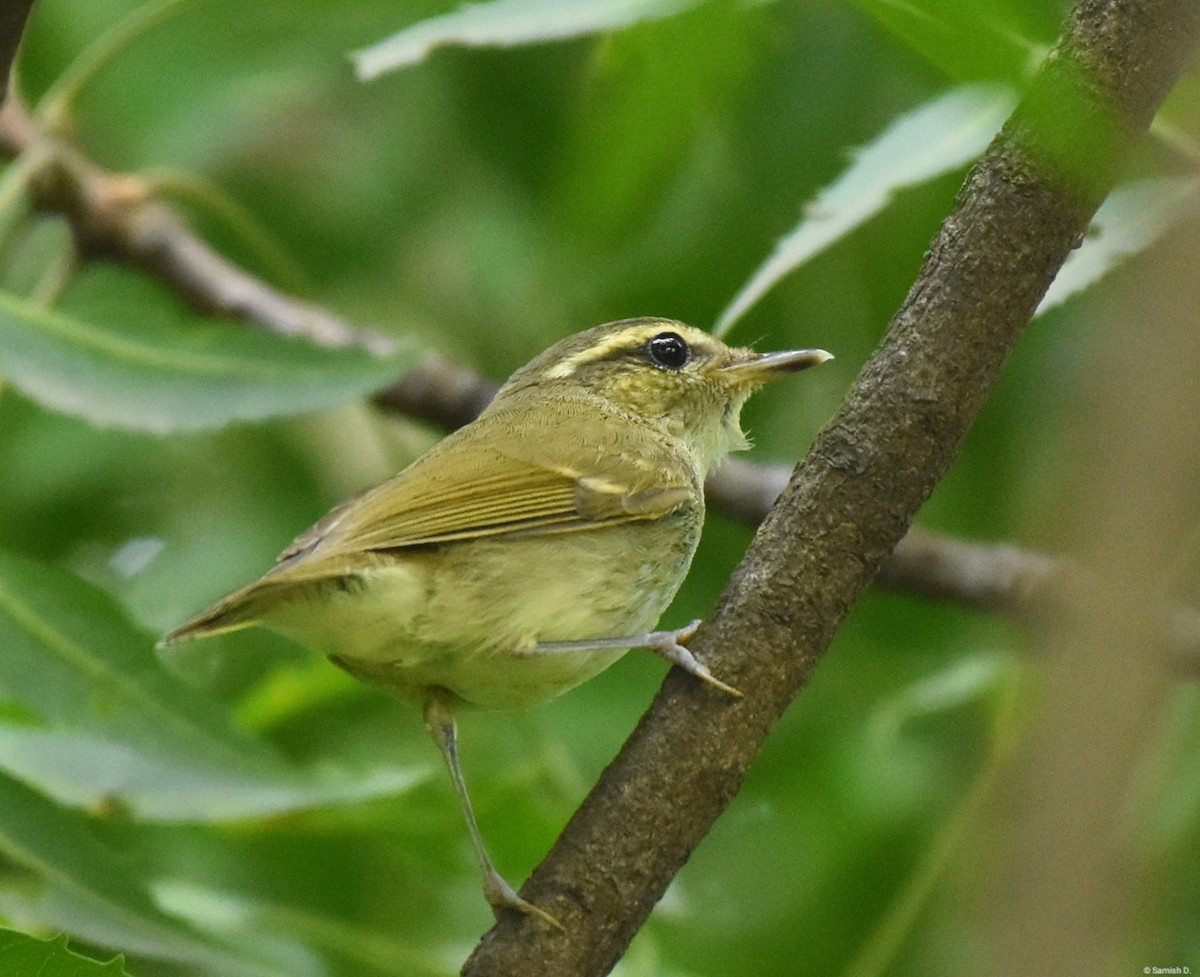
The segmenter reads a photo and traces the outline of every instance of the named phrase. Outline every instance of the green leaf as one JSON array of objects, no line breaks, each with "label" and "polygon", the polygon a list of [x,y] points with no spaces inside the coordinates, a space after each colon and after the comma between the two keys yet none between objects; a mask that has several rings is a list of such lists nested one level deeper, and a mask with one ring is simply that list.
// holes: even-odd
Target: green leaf
[{"label": "green leaf", "polygon": [[1045,49],[1028,38],[1031,16],[1011,0],[854,0],[858,6],[931,64],[960,81],[1004,79],[1016,81],[1042,58]]},{"label": "green leaf", "polygon": [[1200,186],[1200,179],[1193,177],[1162,177],[1135,181],[1115,188],[1093,217],[1090,230],[1082,245],[1070,254],[1039,306],[1037,314],[1042,314],[1089,287],[1129,257],[1147,248],[1179,219],[1192,212]]},{"label": "green leaf", "polygon": [[42,406],[98,423],[159,433],[217,427],[236,420],[254,420],[326,409],[363,396],[383,386],[411,362],[415,349],[407,345],[384,357],[359,348],[327,348],[241,326],[219,323],[185,312],[169,292],[133,272],[104,266],[88,268],[69,288],[58,311],[0,291],[0,370],[13,385]]},{"label": "green leaf", "polygon": [[25,729],[0,724],[0,766],[65,804],[93,810],[116,803],[144,820],[227,822],[379,797],[403,792],[426,775],[422,769],[382,768],[360,773],[323,765],[311,769],[245,770],[164,753],[154,745],[126,743],[85,731]]},{"label": "green leaf", "polygon": [[993,86],[971,86],[953,90],[901,116],[868,145],[856,151],[850,165],[806,207],[803,220],[777,246],[770,258],[759,268],[719,317],[714,332],[722,336],[779,280],[883,210],[899,190],[926,182],[966,164],[984,150],[1015,105],[1015,96],[1008,88]]},{"label": "green leaf", "polygon": [[120,956],[104,964],[87,958],[68,950],[66,936],[62,935],[53,939],[43,940],[11,930],[0,929],[0,972],[7,977],[129,977]]},{"label": "green leaf", "polygon": [[118,803],[143,819],[227,821],[398,793],[415,783],[425,772],[391,766],[356,772],[326,761],[304,769],[288,763],[264,742],[234,727],[226,713],[174,679],[157,660],[149,637],[133,628],[106,594],[66,572],[17,555],[0,551],[0,704],[0,767],[63,803],[93,809]]},{"label": "green leaf", "polygon": [[134,866],[99,841],[82,815],[58,807],[25,786],[0,773],[0,853],[34,874],[46,884],[38,894],[19,894],[11,887],[0,892],[0,910],[11,916],[33,919],[47,926],[66,929],[93,943],[198,966],[232,977],[294,977],[295,971],[279,962],[229,946],[220,939],[201,932],[160,910]]},{"label": "green leaf", "polygon": [[697,4],[702,0],[573,0],[569,4],[556,0],[493,0],[486,3],[467,4],[450,13],[425,19],[380,42],[351,54],[359,79],[366,81],[388,72],[420,62],[435,48],[450,45],[475,46],[510,46],[563,39],[622,28],[643,21],[668,17]]}]

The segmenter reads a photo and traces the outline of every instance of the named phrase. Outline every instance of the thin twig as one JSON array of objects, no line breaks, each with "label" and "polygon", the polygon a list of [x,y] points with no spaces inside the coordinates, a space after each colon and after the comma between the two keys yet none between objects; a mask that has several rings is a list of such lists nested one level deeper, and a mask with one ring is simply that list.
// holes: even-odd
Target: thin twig
[{"label": "thin twig", "polygon": [[[37,178],[31,181],[32,202],[40,209],[65,215],[81,250],[122,259],[156,276],[202,313],[233,318],[285,336],[301,336],[328,347],[359,345],[385,353],[393,343],[384,336],[354,324],[326,308],[285,293],[222,256],[192,230],[177,210],[152,194],[153,182],[137,175],[104,169],[64,139],[46,133],[14,94],[0,107],[0,155],[37,159]],[[443,357],[431,355],[378,394],[376,400],[384,408],[449,429],[465,424],[483,409],[496,387],[480,375]]]},{"label": "thin twig", "polygon": [[9,96],[0,112],[0,149],[12,156],[34,152],[42,162],[33,181],[33,198],[39,207],[63,213],[69,220],[82,251],[114,255],[146,270],[170,285],[201,312],[240,319],[284,335],[303,336],[316,343],[329,346],[361,345],[383,353],[394,344],[384,336],[354,325],[318,305],[287,295],[226,259],[190,229],[178,212],[152,195],[149,183],[138,175],[105,170],[68,143],[43,131],[15,96]]}]

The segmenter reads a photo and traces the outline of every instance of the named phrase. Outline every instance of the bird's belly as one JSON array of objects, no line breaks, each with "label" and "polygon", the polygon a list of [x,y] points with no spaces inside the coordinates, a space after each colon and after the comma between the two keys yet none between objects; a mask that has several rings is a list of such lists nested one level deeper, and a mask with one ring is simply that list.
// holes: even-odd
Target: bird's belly
[{"label": "bird's belly", "polygon": [[311,603],[309,613],[291,613],[291,622],[269,622],[280,630],[325,652],[358,676],[416,695],[433,686],[448,689],[465,702],[494,707],[522,706],[555,696],[585,681],[613,663],[626,649],[538,650],[538,643],[632,636],[652,629],[682,582],[691,560],[698,531],[648,532],[644,523],[596,531],[457,543],[435,551],[406,554],[394,564],[367,571],[349,585]]}]

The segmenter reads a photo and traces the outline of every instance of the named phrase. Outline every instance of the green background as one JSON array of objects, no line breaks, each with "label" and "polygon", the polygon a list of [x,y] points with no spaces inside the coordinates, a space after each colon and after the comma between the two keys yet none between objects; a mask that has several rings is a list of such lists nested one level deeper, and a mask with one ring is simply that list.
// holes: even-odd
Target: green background
[{"label": "green background", "polygon": [[[1065,5],[1034,0],[984,2],[711,4],[610,35],[503,49],[441,49],[423,63],[365,85],[354,79],[347,53],[452,5],[432,3],[207,0],[184,5],[118,51],[72,100],[66,131],[102,166],[162,176],[205,238],[252,271],[352,319],[472,366],[497,382],[563,334],[628,315],[664,315],[707,327],[800,216],[804,204],[895,118],[963,81],[1025,82],[1032,57],[1056,36]],[[0,917],[29,932],[68,928],[97,960],[123,950],[135,976],[234,972],[230,958],[264,973],[365,976],[454,972],[490,919],[452,792],[415,711],[364,688],[284,640],[251,632],[182,648],[152,680],[128,665],[136,690],[222,730],[249,770],[331,763],[348,773],[393,768],[413,774],[410,787],[365,799],[229,819],[208,815],[205,797],[153,816],[118,794],[103,804],[48,799],[36,776],[8,763],[0,847]],[[990,859],[988,822],[961,814],[1007,743],[1031,658],[1021,631],[1000,619],[910,597],[871,593],[852,614],[814,680],[779,725],[736,800],[675,882],[620,966],[622,975],[968,974],[989,932],[970,879]],[[17,383],[0,388],[0,548],[14,556],[7,594],[35,577],[67,607],[89,607],[114,644],[153,668],[152,638],[214,598],[261,573],[285,544],[341,498],[401,467],[438,433],[372,409],[357,389],[330,386],[331,409],[267,418],[268,407],[215,430],[186,430],[191,392],[168,378],[146,395],[162,397],[166,434],[99,425],[30,401]],[[1086,399],[1086,373],[1101,341],[1088,329],[1092,314],[1137,273],[1137,262],[1032,326],[961,454],[918,521],[939,531],[1055,551],[1066,539],[1062,502],[1076,484],[1067,430]],[[793,463],[832,411],[901,301],[962,179],[961,170],[898,194],[884,212],[774,288],[731,334],[762,349],[823,346],[837,361],[767,391],[746,409],[756,460]],[[471,713],[461,719],[461,753],[484,834],[503,874],[517,883],[531,870],[647,706],[665,667],[650,655],[632,654],[586,686],[529,713]],[[1160,757],[1175,787],[1150,805],[1141,843],[1158,895],[1122,938],[1134,962],[1199,964],[1200,717],[1193,688],[1181,688],[1164,720]],[[223,349],[222,329],[183,311],[174,295],[136,272],[96,258],[74,273],[56,305],[120,335],[198,330]],[[39,0],[20,60],[22,92],[34,105],[84,50],[138,5],[116,0]],[[145,757],[170,756],[155,723],[115,701],[128,721],[45,709],[20,684],[48,681],[10,644],[0,682],[0,717],[9,729],[107,733]],[[0,259],[0,283],[15,296],[39,296],[61,266],[67,236],[57,219],[9,214]],[[708,614],[752,531],[712,511],[694,571],[663,624]],[[1193,120],[1194,76],[1176,97],[1174,121]],[[178,920],[196,944],[168,958]],[[328,376],[369,374],[358,360],[331,366]],[[247,220],[230,220],[220,201],[234,201]],[[114,904],[141,912],[138,931]],[[106,892],[119,875],[138,891]],[[1138,164],[1160,170],[1161,152]]]}]

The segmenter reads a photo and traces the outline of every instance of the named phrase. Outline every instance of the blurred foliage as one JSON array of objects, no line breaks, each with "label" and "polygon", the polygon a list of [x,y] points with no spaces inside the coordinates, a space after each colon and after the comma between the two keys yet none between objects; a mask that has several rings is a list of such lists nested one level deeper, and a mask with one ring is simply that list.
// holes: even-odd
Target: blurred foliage
[{"label": "blurred foliage", "polygon": [[[21,344],[28,375],[54,374],[59,398],[41,396],[14,367],[0,391],[0,582],[0,767],[0,915],[35,934],[65,928],[98,959],[120,950],[135,977],[238,973],[369,977],[453,972],[490,919],[454,799],[418,717],[269,634],[239,633],[154,659],[153,636],[265,568],[281,547],[340,498],[394,471],[431,442],[433,433],[372,411],[360,397],[386,374],[375,361],[247,335],[197,316],[140,274],[90,261],[76,272],[60,220],[24,209],[17,162],[0,182],[0,345]],[[498,380],[557,338],[600,321],[656,313],[710,326],[818,195],[897,118],[971,80],[1020,86],[1057,31],[1064,3],[1028,0],[749,4],[712,2],[604,35],[508,48],[449,48],[367,85],[354,79],[348,54],[455,6],[434,0],[161,3],[146,29],[121,35],[83,72],[85,53],[140,6],[135,0],[38,0],[20,59],[21,90],[104,166],[156,174],[207,239],[244,266],[418,349],[438,349]],[[789,975],[966,973],[987,932],[966,891],[990,839],[972,814],[1012,736],[1012,696],[1025,682],[1024,640],[1003,621],[895,595],[870,595],[854,612],[812,683],[778,728],[735,803],[687,866],[621,964],[621,974]],[[764,394],[746,410],[759,459],[793,461],[837,402],[903,297],[962,177],[962,167],[903,191],[887,186],[886,206],[781,280],[739,320],[732,337],[768,348],[823,346],[837,362]],[[1037,321],[922,521],[945,531],[1054,549],[1070,536],[1059,506],[1079,477],[1062,433],[1087,396],[1091,315],[1133,271],[1123,270]],[[502,871],[516,882],[535,864],[643,711],[663,673],[662,662],[634,653],[583,688],[531,712],[464,715],[461,750],[484,832]],[[1164,898],[1126,941],[1137,962],[1198,960],[1200,805],[1198,701],[1180,692],[1157,745],[1163,800],[1149,804],[1143,848]],[[692,575],[664,623],[707,614],[751,536],[749,529],[713,512]],[[156,367],[204,348],[271,367],[273,390],[251,405]],[[1195,76],[1181,86],[1135,176],[1174,173],[1197,125]],[[241,813],[214,816],[210,803],[238,765]],[[103,359],[105,345],[143,357],[118,369]],[[108,414],[86,399],[99,383]]]}]

